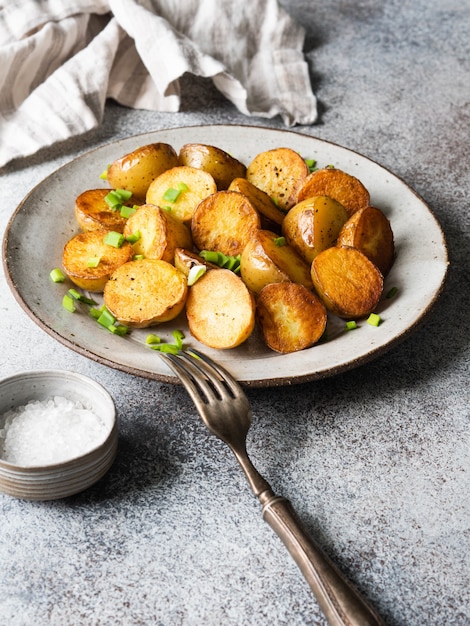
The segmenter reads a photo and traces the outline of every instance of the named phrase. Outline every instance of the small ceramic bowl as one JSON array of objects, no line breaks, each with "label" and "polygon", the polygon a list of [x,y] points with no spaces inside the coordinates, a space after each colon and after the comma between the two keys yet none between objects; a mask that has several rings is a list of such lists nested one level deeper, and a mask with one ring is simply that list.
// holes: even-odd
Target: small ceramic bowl
[{"label": "small ceramic bowl", "polygon": [[[29,500],[52,500],[66,497],[81,492],[102,478],[113,463],[117,451],[118,429],[114,402],[108,392],[100,385],[84,375],[64,370],[25,371],[0,381],[0,491],[11,496]],[[86,434],[88,447],[76,448],[77,431],[75,425],[70,443],[70,456],[55,462],[54,458],[49,462],[38,461],[37,453],[32,463],[24,456],[29,453],[23,450],[21,457],[13,457],[7,452],[5,421],[5,415],[10,412],[8,422],[10,430],[15,420],[20,418],[22,407],[36,401],[40,405],[37,421],[29,422],[34,427],[42,428],[43,420],[51,419],[53,411],[56,419],[60,419],[60,408],[51,410],[51,415],[45,415],[44,403],[52,398],[69,400],[73,407],[85,406],[87,419],[98,420],[100,433],[93,427]],[[67,424],[76,424],[78,414],[72,410],[70,416],[59,425],[65,430],[60,436],[66,439],[68,435]],[[15,434],[19,442],[22,446],[21,435]],[[20,458],[21,462],[10,460]]]}]

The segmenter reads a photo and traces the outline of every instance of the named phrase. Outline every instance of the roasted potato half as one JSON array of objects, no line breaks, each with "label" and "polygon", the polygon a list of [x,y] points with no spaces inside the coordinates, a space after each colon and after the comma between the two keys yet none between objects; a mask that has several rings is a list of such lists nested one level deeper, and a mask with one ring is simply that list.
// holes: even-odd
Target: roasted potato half
[{"label": "roasted potato half", "polygon": [[171,264],[161,260],[151,259],[142,259],[129,262],[119,267],[111,276],[104,289],[104,303],[111,313],[122,323],[135,328],[142,328],[172,320],[180,314],[184,308],[188,291],[186,276]]},{"label": "roasted potato half", "polygon": [[[75,202],[75,217],[80,228],[84,231],[106,229],[122,233],[127,220],[127,218],[121,216],[120,211],[112,209],[104,199],[110,191],[109,189],[89,189],[78,195]],[[134,205],[131,199],[129,202],[129,207]]]},{"label": "roasted potato half", "polygon": [[197,340],[211,348],[222,349],[234,348],[248,339],[252,332],[255,324],[255,305],[254,296],[239,277],[229,270],[223,269],[210,270],[200,278],[189,290],[186,306],[186,313],[190,331]]},{"label": "roasted potato half", "polygon": [[199,251],[208,250],[221,252],[226,255],[235,256],[241,253],[248,242],[253,238],[260,226],[260,216],[248,199],[243,195],[237,192],[225,190],[215,193],[201,201],[193,215],[191,229],[194,244]]},{"label": "roasted potato half", "polygon": [[340,231],[348,218],[348,214],[345,208],[337,201],[326,196],[316,196],[305,200],[295,205],[285,216],[282,226],[282,231],[287,241],[297,252],[300,256],[310,264],[321,251],[335,244]]},{"label": "roasted potato half", "polygon": [[389,220],[381,210],[372,206],[368,206],[354,213],[344,225],[337,239],[337,245],[353,247],[364,253],[379,269],[384,276],[388,273],[393,263],[395,254],[393,232]]},{"label": "roasted potato half", "polygon": [[205,171],[190,166],[178,166],[165,171],[150,184],[146,196],[146,203],[155,205],[169,210],[174,217],[189,226],[196,207],[203,199],[217,191],[217,186],[213,177]]},{"label": "roasted potato half", "polygon": [[255,294],[259,293],[264,286],[270,283],[277,283],[290,281],[301,284],[309,288],[313,287],[310,272],[310,267],[295,251],[292,247],[286,244],[272,231],[259,230],[247,244],[240,257],[240,273],[244,282]]},{"label": "roasted potato half", "polygon": [[291,283],[273,283],[264,287],[259,294],[257,300],[257,319],[266,345],[273,350],[280,353],[289,353],[305,349],[314,345],[322,336],[325,330],[327,322],[327,313],[325,307],[318,297],[305,287],[299,284]]},{"label": "roasted potato half", "polygon": [[169,262],[173,262],[175,249],[179,247],[186,248],[192,248],[192,241],[189,229],[180,221],[174,218],[171,213],[154,205],[144,204],[128,219],[123,232],[125,238],[140,232],[140,238],[133,244],[134,254],[141,255],[147,258],[163,260]]},{"label": "roasted potato half", "polygon": [[247,167],[246,178],[254,185],[266,193],[282,210],[287,211],[297,202],[297,191],[310,172],[304,159],[292,149],[282,147],[259,153]]},{"label": "roasted potato half", "polygon": [[[64,246],[62,258],[62,264],[65,272],[72,282],[81,288],[91,292],[102,292],[110,276],[117,268],[131,259],[133,252],[132,247],[127,241],[120,247],[115,247],[104,242],[109,231],[103,229],[83,232],[70,239]],[[97,266],[90,267],[90,262],[93,259]]]},{"label": "roasted potato half", "polygon": [[273,230],[281,225],[285,214],[276,205],[268,195],[245,178],[236,178],[230,183],[229,190],[239,192],[246,196],[260,215],[262,228],[268,230]]},{"label": "roasted potato half", "polygon": [[319,254],[312,262],[311,273],[314,286],[316,291],[328,310],[342,318],[360,318],[372,312],[379,302],[383,289],[383,276],[376,266],[360,251],[350,247],[331,247]]},{"label": "roasted potato half", "polygon": [[331,167],[328,167],[314,171],[310,174],[299,188],[297,194],[297,203],[314,196],[328,196],[336,200],[345,207],[349,217],[356,211],[370,204],[370,196],[368,191],[361,181],[355,177],[337,168]]},{"label": "roasted potato half", "polygon": [[194,143],[190,143],[181,147],[179,154],[179,164],[207,171],[214,179],[218,190],[226,190],[234,178],[246,176],[246,166],[238,160],[223,150],[214,146]]},{"label": "roasted potato half", "polygon": [[168,169],[178,165],[178,155],[171,145],[164,143],[155,143],[140,147],[132,152],[121,157],[109,165],[107,172],[107,181],[111,187],[130,190],[138,200],[144,201],[149,185],[155,178]]}]

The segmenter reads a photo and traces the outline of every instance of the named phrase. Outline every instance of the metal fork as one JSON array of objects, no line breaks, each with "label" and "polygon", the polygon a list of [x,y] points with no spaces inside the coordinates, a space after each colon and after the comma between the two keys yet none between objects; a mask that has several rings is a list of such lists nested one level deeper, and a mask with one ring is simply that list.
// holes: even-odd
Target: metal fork
[{"label": "metal fork", "polygon": [[254,493],[261,503],[263,518],[279,536],[296,562],[313,592],[330,626],[376,626],[384,624],[373,609],[369,607],[357,591],[329,558],[306,532],[289,501],[282,497],[275,495],[267,481],[258,473],[248,456],[246,448],[246,437],[251,424],[251,409],[246,395],[236,380],[221,366],[213,361],[206,355],[192,348],[174,354],[159,352],[161,357],[180,379],[193,401],[202,419],[210,431],[227,444],[235,455]]}]

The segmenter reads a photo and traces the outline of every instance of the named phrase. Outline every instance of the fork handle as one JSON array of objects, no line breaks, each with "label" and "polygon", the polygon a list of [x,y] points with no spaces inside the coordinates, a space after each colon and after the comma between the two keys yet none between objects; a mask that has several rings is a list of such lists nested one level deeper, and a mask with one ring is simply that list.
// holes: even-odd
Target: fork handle
[{"label": "fork handle", "polygon": [[311,588],[330,626],[378,626],[384,624],[375,613],[365,602],[356,590],[318,545],[307,534],[289,501],[268,491],[258,495],[263,507],[262,512],[263,518],[279,536],[298,565]]}]

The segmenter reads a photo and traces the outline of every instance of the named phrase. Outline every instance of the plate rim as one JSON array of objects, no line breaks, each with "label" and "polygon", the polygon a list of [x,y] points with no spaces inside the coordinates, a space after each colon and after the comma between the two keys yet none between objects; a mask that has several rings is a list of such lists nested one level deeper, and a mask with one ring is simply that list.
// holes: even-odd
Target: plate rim
[{"label": "plate rim", "polygon": [[69,349],[91,360],[116,370],[146,379],[172,384],[181,384],[176,375],[142,370],[131,365],[117,362],[98,354],[62,335],[44,320],[37,316],[31,308],[17,285],[10,267],[8,255],[9,244],[12,228],[23,207],[34,193],[51,178],[59,175],[61,171],[99,151],[110,148],[121,143],[137,141],[142,138],[174,131],[187,131],[220,128],[231,129],[252,129],[289,135],[296,135],[349,152],[377,167],[401,183],[426,209],[433,220],[441,237],[444,267],[440,283],[433,296],[412,323],[385,344],[373,348],[366,353],[324,370],[297,375],[245,380],[239,379],[241,386],[256,388],[288,386],[328,378],[350,370],[376,359],[401,343],[425,323],[435,308],[444,290],[449,270],[449,253],[444,231],[430,206],[403,178],[373,159],[355,150],[335,142],[304,133],[296,130],[248,124],[213,123],[208,124],[181,126],[172,126],[148,131],[129,136],[114,139],[87,150],[60,165],[43,178],[30,189],[13,212],[8,221],[3,238],[2,259],[6,281],[16,301],[32,321],[51,337]]}]

